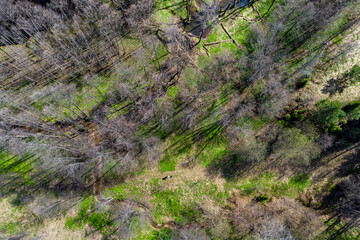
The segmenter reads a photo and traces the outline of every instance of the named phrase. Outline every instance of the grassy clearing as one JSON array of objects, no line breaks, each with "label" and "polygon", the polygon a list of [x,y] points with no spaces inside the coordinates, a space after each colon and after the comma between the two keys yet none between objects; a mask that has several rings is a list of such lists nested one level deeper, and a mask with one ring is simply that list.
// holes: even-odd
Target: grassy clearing
[{"label": "grassy clearing", "polygon": [[226,142],[222,142],[216,143],[217,142],[210,144],[202,151],[198,157],[199,160],[201,165],[205,167],[209,166],[215,162],[216,162],[222,159],[230,152]]},{"label": "grassy clearing", "polygon": [[175,172],[173,178],[163,181],[159,178],[154,178],[143,180],[143,178],[133,179],[128,183],[121,184],[106,191],[106,196],[112,197],[115,199],[122,200],[129,199],[151,206],[151,213],[155,221],[162,223],[169,219],[171,219],[181,225],[190,222],[201,222],[203,219],[203,214],[201,208],[203,202],[209,200],[214,201],[217,205],[222,206],[226,203],[226,200],[229,196],[228,191],[218,185],[216,181],[214,182],[206,180],[196,179],[179,179],[179,177]]},{"label": "grassy clearing", "polygon": [[101,211],[101,209],[97,209],[94,204],[95,202],[93,197],[89,197],[82,201],[79,205],[79,211],[76,217],[67,217],[66,219],[65,226],[69,229],[81,229],[88,225],[93,228],[97,230],[100,234],[105,235],[111,234],[112,227],[114,226],[114,222],[112,220],[112,214],[108,211]]},{"label": "grassy clearing", "polygon": [[236,189],[239,190],[242,195],[250,196],[256,198],[260,196],[276,197],[287,196],[295,198],[301,193],[308,187],[310,186],[311,182],[310,178],[305,174],[301,174],[292,178],[287,181],[283,181],[277,180],[276,176],[272,173],[265,173],[254,178],[250,178],[242,180],[238,183],[236,183],[232,186]]},{"label": "grassy clearing", "polygon": [[[0,237],[7,237],[25,233],[28,234],[26,239],[32,239],[40,236],[44,239],[63,240],[86,239],[85,234],[85,228],[70,229],[65,226],[66,218],[78,214],[73,209],[67,212],[65,216],[61,215],[55,218],[45,219],[36,218],[32,213],[28,207],[21,207],[11,204],[12,198],[4,198],[0,200]],[[95,240],[102,238],[99,234],[93,234],[91,238]]]},{"label": "grassy clearing", "polygon": [[8,199],[0,199],[0,232],[11,235],[22,232],[24,226],[22,221],[25,219],[26,213],[25,209],[24,208],[16,207],[10,204],[10,200]]}]

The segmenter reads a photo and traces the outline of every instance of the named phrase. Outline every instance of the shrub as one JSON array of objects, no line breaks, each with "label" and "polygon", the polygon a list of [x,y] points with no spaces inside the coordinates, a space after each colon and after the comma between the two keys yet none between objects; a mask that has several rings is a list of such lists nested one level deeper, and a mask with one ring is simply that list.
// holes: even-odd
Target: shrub
[{"label": "shrub", "polygon": [[291,119],[291,115],[289,113],[285,115],[285,119],[286,121],[290,121]]},{"label": "shrub", "polygon": [[238,146],[238,149],[235,150],[235,154],[237,158],[237,160],[249,163],[252,163],[259,162],[265,159],[267,152],[267,145],[263,142],[257,139],[253,138],[252,138],[247,141],[243,143]]},{"label": "shrub", "polygon": [[307,86],[309,82],[309,78],[302,78],[298,80],[296,84],[296,89],[300,89],[305,87]]},{"label": "shrub", "polygon": [[319,146],[311,139],[302,133],[300,129],[293,128],[291,129],[284,129],[279,135],[277,140],[274,144],[273,149],[274,153],[280,157],[290,160],[296,161],[301,164],[307,164],[311,160],[317,157],[321,153]]},{"label": "shrub", "polygon": [[349,79],[349,83],[351,86],[356,84],[356,83],[360,82],[360,67],[357,63],[356,65],[354,65],[347,75],[348,75]]}]

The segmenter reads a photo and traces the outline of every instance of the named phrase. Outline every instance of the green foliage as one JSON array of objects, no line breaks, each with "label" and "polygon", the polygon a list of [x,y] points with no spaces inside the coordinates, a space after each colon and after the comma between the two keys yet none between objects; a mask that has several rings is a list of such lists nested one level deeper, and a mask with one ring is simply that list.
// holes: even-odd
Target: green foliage
[{"label": "green foliage", "polygon": [[141,234],[136,237],[136,240],[160,240],[158,239],[167,240],[178,239],[179,235],[175,230],[167,229],[169,228],[162,228],[160,231],[154,230],[152,232],[144,234]]},{"label": "green foliage", "polygon": [[358,167],[350,169],[348,173],[350,174],[357,175],[355,174],[360,174],[360,167]]},{"label": "green foliage", "polygon": [[255,138],[251,138],[246,141],[242,142],[235,150],[234,148],[234,153],[238,161],[249,163],[261,162],[265,159],[267,152],[267,144]]},{"label": "green foliage", "polygon": [[269,201],[270,201],[271,198],[270,198],[268,194],[262,194],[256,197],[255,198],[256,201],[258,202],[265,203]]},{"label": "green foliage", "polygon": [[287,127],[291,124],[290,123],[297,121],[303,121],[305,118],[307,111],[307,109],[303,109],[299,110],[295,110],[292,112],[285,115],[284,119],[279,120],[278,123],[283,127]]},{"label": "green foliage", "polygon": [[333,125],[329,130],[330,132],[335,133],[340,133],[344,130],[339,126],[337,125]]},{"label": "green foliage", "polygon": [[325,130],[327,130],[333,126],[338,124],[340,120],[346,116],[346,114],[342,109],[342,104],[338,101],[332,101],[327,98],[316,104],[316,108],[311,117],[312,121],[316,124],[321,128]]},{"label": "green foliage", "polygon": [[349,22],[350,20],[350,16],[351,15],[347,14],[335,22],[327,32],[327,36],[332,37],[341,32]]},{"label": "green foliage", "polygon": [[179,87],[174,87],[172,86],[168,88],[167,92],[168,96],[172,99],[176,99],[175,98],[179,92]]},{"label": "green foliage", "polygon": [[310,78],[308,78],[304,77],[304,78],[299,79],[296,84],[296,88],[299,89],[306,87],[308,85]]},{"label": "green foliage", "polygon": [[355,64],[349,72],[348,75],[350,83],[351,86],[356,84],[356,83],[360,82],[360,67],[357,63],[356,66]]},{"label": "green foliage", "polygon": [[[183,18],[186,18],[186,8],[182,5],[184,5],[182,1],[180,0],[156,0],[155,3],[155,12],[159,12],[167,16],[169,14],[179,16]],[[162,18],[158,20],[164,20],[164,18]]]},{"label": "green foliage", "polygon": [[4,233],[10,234],[14,234],[18,232],[22,227],[22,226],[21,222],[11,221],[10,222],[0,225],[0,231]]},{"label": "green foliage", "polygon": [[[191,143],[184,140],[180,140],[181,142],[179,143],[183,145],[177,149],[170,149],[166,151],[163,159],[159,163],[159,170],[162,172],[171,171],[175,171],[178,161],[182,158],[189,158],[190,156],[190,152],[192,148],[193,147]],[[179,141],[179,139],[175,137],[175,138],[170,139],[174,142],[175,142]]]},{"label": "green foliage", "polygon": [[90,202],[94,199],[89,197],[79,203],[79,212],[77,216],[75,217],[67,217],[67,219],[65,225],[67,227],[70,229],[83,227],[86,223],[88,219],[89,215],[88,217],[87,212],[90,206]]},{"label": "green foliage", "polygon": [[301,110],[294,110],[292,114],[291,115],[292,120],[304,120],[305,116],[307,112],[307,109],[303,109]]},{"label": "green foliage", "polygon": [[343,108],[343,111],[346,113],[348,120],[358,120],[360,117],[360,101],[353,101],[349,103]]}]

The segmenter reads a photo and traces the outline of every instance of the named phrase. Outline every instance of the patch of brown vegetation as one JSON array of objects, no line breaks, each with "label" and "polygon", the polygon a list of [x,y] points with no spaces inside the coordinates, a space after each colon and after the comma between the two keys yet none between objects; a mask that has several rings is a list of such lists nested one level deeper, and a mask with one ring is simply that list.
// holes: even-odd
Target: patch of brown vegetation
[{"label": "patch of brown vegetation", "polygon": [[322,218],[318,212],[304,206],[296,200],[289,198],[276,198],[265,204],[254,201],[248,198],[240,197],[238,194],[234,193],[230,200],[229,209],[229,216],[237,230],[240,238],[262,231],[263,226],[271,222],[276,222],[288,229],[292,235],[300,239],[311,239],[324,229]]}]

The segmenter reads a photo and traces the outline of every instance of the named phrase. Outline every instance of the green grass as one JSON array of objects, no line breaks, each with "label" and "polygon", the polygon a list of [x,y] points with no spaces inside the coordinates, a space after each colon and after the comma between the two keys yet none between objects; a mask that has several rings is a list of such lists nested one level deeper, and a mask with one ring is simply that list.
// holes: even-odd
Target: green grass
[{"label": "green grass", "polygon": [[[144,193],[143,191],[140,187],[133,185],[124,183],[111,188],[111,189],[107,194],[107,195],[111,195],[114,199],[119,200],[133,199],[134,200],[141,201],[141,197],[142,197]],[[151,185],[153,183],[147,183]],[[156,182],[156,180],[153,181]]]},{"label": "green grass", "polygon": [[[168,20],[166,17],[171,14],[171,15],[175,16],[179,16],[183,18],[186,18],[186,9],[181,0],[158,0],[156,1],[155,10],[155,14],[156,18],[155,19],[161,22]],[[160,12],[160,17],[158,16],[157,12]]]},{"label": "green grass", "polygon": [[350,102],[344,106],[342,110],[346,113],[348,120],[358,120],[360,117],[360,101],[352,101]]},{"label": "green grass", "polygon": [[346,14],[346,15],[337,20],[330,28],[326,33],[326,34],[328,37],[332,37],[333,36],[339,32],[343,31],[343,30],[348,23],[349,23],[350,19],[350,14]]},{"label": "green grass", "polygon": [[177,163],[177,161],[169,159],[164,160],[160,161],[159,166],[160,172],[175,171]]},{"label": "green grass", "polygon": [[0,174],[17,174],[15,175],[21,177],[21,179],[26,180],[29,184],[31,183],[30,179],[32,174],[36,173],[36,169],[35,168],[37,160],[33,158],[29,158],[28,156],[25,156],[21,158],[12,155],[6,151],[0,149]]},{"label": "green grass", "polygon": [[11,203],[15,200],[11,197],[9,198],[0,198],[0,204],[2,208],[0,210],[0,233],[8,235],[13,235],[26,232],[31,228],[38,227],[41,222],[39,219],[33,219],[30,224],[25,220],[32,217],[29,211],[28,207],[21,206],[17,206]]},{"label": "green grass", "polygon": [[319,239],[330,239],[347,240],[353,240],[358,239],[358,238],[360,234],[360,229],[355,227],[351,227],[347,229],[347,230],[343,232],[342,229],[345,225],[345,223],[340,221],[333,220],[329,220],[325,222],[326,224],[329,228],[321,235]]},{"label": "green grass", "polygon": [[199,221],[201,218],[201,210],[198,202],[193,202],[181,201],[185,196],[186,192],[182,188],[173,190],[169,189],[160,191],[155,193],[152,202],[155,206],[151,211],[155,219],[159,222],[163,222],[163,216],[169,217],[173,219],[176,223],[181,224],[185,224],[186,222],[190,222]]},{"label": "green grass", "polygon": [[237,189],[243,194],[249,196],[257,198],[260,196],[265,195],[277,197],[286,196],[293,197],[297,197],[298,194],[302,192],[311,184],[311,180],[309,178],[306,174],[301,174],[297,176],[292,178],[288,181],[283,181],[277,180],[273,173],[267,173],[259,175],[258,177],[243,180],[239,183],[234,186]]},{"label": "green grass", "polygon": [[20,222],[11,221],[2,225],[0,225],[0,232],[3,232],[9,234],[14,234],[20,231],[22,226]]},{"label": "green grass", "polygon": [[177,223],[181,225],[190,222],[199,222],[203,221],[203,215],[201,205],[205,199],[211,199],[219,205],[224,205],[229,195],[227,191],[219,189],[218,185],[202,180],[197,181],[185,181],[175,189],[171,189],[161,190],[154,193],[152,202],[155,206],[152,210],[152,214],[157,221],[162,222],[164,216],[172,218]]},{"label": "green grass", "polygon": [[144,228],[135,229],[137,230],[137,232],[136,237],[130,238],[133,240],[160,240],[158,239],[164,240],[168,240],[177,239],[177,238],[179,234],[174,230],[163,228],[159,231],[158,230],[154,230],[150,227],[147,227],[150,229],[146,229],[144,232]]},{"label": "green grass", "polygon": [[240,121],[235,124],[240,127],[247,125],[245,124],[249,124],[251,125],[253,130],[258,130],[262,128],[271,121],[270,120],[270,119],[265,118],[251,117],[245,117]]},{"label": "green grass", "polygon": [[222,142],[216,143],[209,144],[201,153],[198,157],[202,166],[206,167],[209,166],[215,162],[219,161],[229,153],[230,153],[226,142]]},{"label": "green grass", "polygon": [[79,203],[79,212],[77,216],[73,217],[67,217],[65,224],[66,227],[70,229],[83,228],[87,224],[94,228],[102,234],[107,235],[111,233],[111,229],[114,227],[114,223],[112,220],[112,214],[108,211],[96,208],[94,202],[95,202],[94,197],[89,197]]},{"label": "green grass", "polygon": [[210,200],[220,206],[224,206],[229,196],[228,190],[220,189],[216,184],[204,180],[192,181],[184,180],[183,182],[179,183],[173,188],[166,188],[166,183],[157,178],[146,181],[133,181],[130,183],[124,183],[110,189],[106,190],[105,195],[120,200],[130,199],[142,203],[146,199],[150,199],[151,205],[151,213],[154,219],[158,223],[163,223],[165,218],[170,218],[180,225],[191,222],[201,222],[204,217],[201,206],[204,200]]}]

